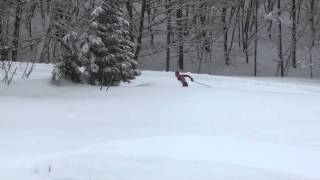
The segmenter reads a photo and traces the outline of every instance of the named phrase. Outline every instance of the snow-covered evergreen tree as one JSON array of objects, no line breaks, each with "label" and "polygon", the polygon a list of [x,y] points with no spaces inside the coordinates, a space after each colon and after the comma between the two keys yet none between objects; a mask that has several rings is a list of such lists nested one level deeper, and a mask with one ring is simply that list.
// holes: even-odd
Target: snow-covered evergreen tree
[{"label": "snow-covered evergreen tree", "polygon": [[80,71],[82,63],[79,56],[80,55],[79,40],[78,36],[76,32],[70,32],[63,38],[62,43],[62,53],[59,60],[56,64],[53,71],[53,81],[59,81],[62,79],[66,79],[71,80],[74,82],[82,82],[81,78],[82,76],[82,72]]},{"label": "snow-covered evergreen tree", "polygon": [[94,85],[118,85],[121,81],[128,82],[136,76],[140,74],[140,72],[137,68],[137,62],[133,59],[134,55],[133,51],[134,43],[132,42],[128,31],[129,27],[128,21],[123,18],[123,13],[122,8],[123,2],[120,0],[103,0],[100,6],[97,7],[92,13],[92,18],[90,26],[82,38],[81,49],[81,58],[85,66],[84,72],[87,82]]}]

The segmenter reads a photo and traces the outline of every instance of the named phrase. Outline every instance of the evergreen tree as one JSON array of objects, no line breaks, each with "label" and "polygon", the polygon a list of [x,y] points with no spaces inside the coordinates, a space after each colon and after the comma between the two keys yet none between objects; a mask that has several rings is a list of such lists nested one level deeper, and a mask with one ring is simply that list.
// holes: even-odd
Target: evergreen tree
[{"label": "evergreen tree", "polygon": [[61,45],[62,43],[62,53],[59,60],[56,64],[52,73],[53,75],[52,79],[54,82],[58,82],[62,79],[67,79],[77,83],[83,81],[81,80],[82,74],[81,67],[82,63],[79,56],[80,54],[79,45],[79,40],[78,36],[76,32],[69,32],[63,39]]},{"label": "evergreen tree", "polygon": [[121,81],[128,82],[136,76],[141,74],[137,67],[137,63],[134,59],[134,44],[130,37],[129,31],[130,26],[128,21],[123,18],[123,13],[122,8],[123,2],[120,0],[103,0],[100,7],[99,5],[92,13],[92,19],[90,23],[90,26],[82,38],[81,49],[81,59],[85,67],[84,76],[88,83],[95,85],[118,85]]}]

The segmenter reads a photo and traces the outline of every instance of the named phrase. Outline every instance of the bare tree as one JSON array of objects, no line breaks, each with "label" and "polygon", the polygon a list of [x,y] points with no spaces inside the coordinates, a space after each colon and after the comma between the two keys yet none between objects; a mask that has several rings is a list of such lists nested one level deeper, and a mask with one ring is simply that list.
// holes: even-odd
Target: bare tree
[{"label": "bare tree", "polygon": [[255,41],[254,45],[255,43],[254,54],[254,76],[257,76],[257,59],[258,51],[257,53],[258,39],[258,16],[259,4],[258,0],[255,0],[255,11],[254,15],[255,25]]},{"label": "bare tree", "polygon": [[171,0],[166,0],[166,5],[165,5],[167,13],[166,15],[167,17],[167,40],[166,38],[167,42],[166,57],[166,71],[169,71],[170,69],[170,53],[171,37],[171,33],[172,29],[171,24],[172,23],[171,20]]},{"label": "bare tree", "polygon": [[[266,14],[272,13],[274,9],[275,0],[267,0],[267,4],[265,10]],[[271,29],[272,29],[273,21],[269,21],[269,24],[267,28],[268,36],[271,41],[272,36]]]},{"label": "bare tree", "polygon": [[133,26],[134,28],[133,19],[133,4],[132,0],[127,0],[126,4],[126,8],[128,13],[130,26],[130,32],[129,30],[130,34],[131,40],[134,41],[134,36],[133,34],[134,30]]},{"label": "bare tree", "polygon": [[292,36],[291,51],[292,63],[292,67],[295,68],[297,67],[297,62],[296,58],[297,54],[297,11],[296,0],[292,0],[292,10],[291,8],[292,14]]},{"label": "bare tree", "polygon": [[177,29],[178,35],[177,33],[178,39],[178,63],[179,69],[183,70],[184,68],[184,44],[183,40],[184,35],[183,30],[183,10],[182,8],[183,4],[183,0],[178,0],[177,6],[178,5],[176,13],[176,19]]},{"label": "bare tree", "polygon": [[249,3],[245,16],[245,21],[243,29],[243,36],[242,34],[243,40],[243,50],[245,54],[246,58],[246,62],[249,63],[249,42],[250,34],[249,36],[250,28],[250,24],[251,24],[253,8],[254,0],[250,0]]},{"label": "bare tree", "polygon": [[280,69],[280,73],[281,77],[284,77],[285,73],[284,75],[284,65],[283,52],[282,35],[282,30],[281,13],[281,0],[278,0],[277,6],[278,10],[278,19],[277,17],[278,21],[278,52],[279,64],[278,69]]},{"label": "bare tree", "polygon": [[309,60],[310,72],[310,76],[312,79],[314,75],[313,72],[313,68],[314,64],[313,59],[313,52],[315,47],[316,37],[315,19],[316,14],[317,10],[316,8],[317,6],[317,1],[313,0],[309,0],[308,4],[309,14],[309,19],[311,34],[311,44],[309,48]]},{"label": "bare tree", "polygon": [[140,14],[139,27],[137,40],[137,44],[135,50],[134,59],[137,61],[139,57],[139,55],[142,45],[142,39],[144,26],[145,16],[146,7],[147,3],[146,0],[142,0],[141,5],[141,10]]},{"label": "bare tree", "polygon": [[21,0],[16,0],[15,2],[16,6],[15,11],[15,20],[14,24],[13,37],[12,44],[14,48],[12,51],[12,59],[13,61],[17,61],[18,55],[19,44],[20,30],[21,23],[22,7],[23,1]]}]

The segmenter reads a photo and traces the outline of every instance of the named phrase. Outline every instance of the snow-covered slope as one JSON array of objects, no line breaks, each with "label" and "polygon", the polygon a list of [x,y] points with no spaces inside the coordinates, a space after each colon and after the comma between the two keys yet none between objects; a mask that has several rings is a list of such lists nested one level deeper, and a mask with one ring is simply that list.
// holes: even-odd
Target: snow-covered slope
[{"label": "snow-covered slope", "polygon": [[182,88],[172,73],[158,72],[147,72],[131,83],[101,91],[96,87],[66,83],[50,85],[50,66],[38,65],[30,80],[17,80],[9,87],[0,85],[0,179],[9,180],[134,180],[173,180],[182,179],[186,180],[197,179],[207,180],[218,179],[226,180],[233,179],[260,180],[281,179],[320,179],[319,167],[320,163],[320,82],[300,79],[288,79],[223,77],[203,75],[193,75],[196,80],[214,86],[210,88],[191,83],[189,88]]}]

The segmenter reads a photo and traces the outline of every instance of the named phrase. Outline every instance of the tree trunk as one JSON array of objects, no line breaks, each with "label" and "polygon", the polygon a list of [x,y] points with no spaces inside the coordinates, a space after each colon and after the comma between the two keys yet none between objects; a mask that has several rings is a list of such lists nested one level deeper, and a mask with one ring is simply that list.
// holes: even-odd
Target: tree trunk
[{"label": "tree trunk", "polygon": [[297,42],[296,34],[297,26],[297,16],[296,9],[297,11],[296,4],[296,0],[292,0],[292,44],[291,51],[292,63],[292,67],[295,68],[297,67],[296,57],[297,51],[296,53],[297,48],[296,50]]},{"label": "tree trunk", "polygon": [[140,16],[139,29],[137,41],[137,45],[135,49],[134,59],[137,61],[138,61],[139,54],[141,49],[142,43],[142,37],[144,25],[144,21],[146,8],[146,0],[142,0]]},{"label": "tree trunk", "polygon": [[178,8],[176,14],[177,21],[178,35],[178,65],[180,70],[183,70],[184,68],[184,48],[183,35],[184,37],[183,28],[183,19],[182,21],[183,15],[183,9],[182,11],[183,0],[179,0],[178,3]]},{"label": "tree trunk", "polygon": [[[3,46],[8,46],[9,38],[9,16],[2,16],[2,42]],[[8,61],[9,59],[9,50],[5,49],[4,48],[4,52],[3,50],[1,55],[2,57],[2,61]]]},{"label": "tree trunk", "polygon": [[20,29],[21,22],[22,6],[22,0],[16,0],[15,18],[13,34],[13,37],[12,44],[14,48],[12,51],[12,61],[17,61],[18,51],[19,47]]},{"label": "tree trunk", "polygon": [[4,50],[5,51],[4,47],[4,43],[3,36],[4,38],[3,31],[3,25],[2,27],[3,23],[3,18],[1,14],[0,17],[0,60],[3,61],[4,61],[3,54]]},{"label": "tree trunk", "polygon": [[278,53],[280,70],[281,77],[284,77],[284,64],[283,55],[282,38],[282,23],[280,18],[281,16],[281,0],[278,0],[277,9],[278,7],[278,31],[279,29],[278,36]]},{"label": "tree trunk", "polygon": [[246,57],[246,63],[249,63],[249,51],[248,53],[249,49],[248,50],[249,46],[249,36],[250,24],[252,12],[253,6],[253,0],[250,0],[248,8],[246,13],[246,17],[244,29],[243,34],[244,32],[244,44],[243,46]]},{"label": "tree trunk", "polygon": [[133,26],[134,28],[133,21],[133,9],[132,0],[127,0],[126,4],[126,8],[128,12],[129,19],[130,25],[130,30],[129,34],[130,32],[130,37],[133,42],[134,42],[134,38],[133,34],[134,30]]},{"label": "tree trunk", "polygon": [[255,22],[255,44],[254,55],[255,53],[254,58],[254,76],[257,76],[257,55],[258,51],[257,53],[258,39],[258,13],[259,7],[258,0],[255,0],[255,15],[254,13],[255,18],[254,16]]},{"label": "tree trunk", "polygon": [[[274,0],[268,0],[267,9],[267,13],[271,13],[273,11],[274,7]],[[271,31],[273,23],[274,22],[270,21],[267,29],[269,39],[271,40],[272,38],[272,33]]]},{"label": "tree trunk", "polygon": [[152,4],[151,0],[148,0],[146,7],[147,11],[146,9],[148,16],[148,21],[150,36],[150,44],[153,45],[154,43],[154,35],[152,27],[152,25],[151,25],[153,20],[152,13],[153,13],[152,10],[152,6],[151,2]]},{"label": "tree trunk", "polygon": [[221,13],[222,19],[223,28],[224,38],[224,53],[225,61],[225,65],[229,65],[230,64],[230,60],[228,50],[228,29],[226,19],[227,14],[227,10],[228,10],[226,6],[225,5],[222,9],[222,15]]},{"label": "tree trunk", "polygon": [[171,8],[170,3],[171,5],[171,0],[166,0],[166,4],[167,18],[167,42],[166,59],[166,71],[168,72],[170,69],[170,52],[171,36],[171,30],[172,32],[171,24]]},{"label": "tree trunk", "polygon": [[242,8],[243,8],[242,2],[243,4],[243,0],[239,0],[238,8],[239,8],[237,16],[238,26],[238,44],[239,48],[242,48],[243,50],[241,43],[242,37],[241,39],[242,35],[241,37],[242,29],[242,24],[243,20],[241,14],[243,12]]},{"label": "tree trunk", "polygon": [[310,17],[309,22],[310,20],[311,36],[311,45],[309,51],[309,59],[310,73],[310,77],[313,78],[313,50],[315,46],[316,31],[315,24],[316,8],[315,0],[310,0],[309,4],[310,6]]}]

